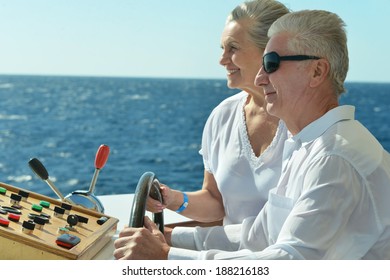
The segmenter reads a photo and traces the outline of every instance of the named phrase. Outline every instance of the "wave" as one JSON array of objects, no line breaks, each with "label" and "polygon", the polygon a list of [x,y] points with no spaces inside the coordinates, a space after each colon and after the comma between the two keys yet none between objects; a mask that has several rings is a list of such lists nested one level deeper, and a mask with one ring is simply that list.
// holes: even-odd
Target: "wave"
[{"label": "wave", "polygon": [[8,115],[0,114],[0,120],[27,120],[28,118],[27,116],[21,115]]},{"label": "wave", "polygon": [[0,89],[10,89],[14,87],[15,86],[11,83],[2,83],[4,84],[0,84]]}]

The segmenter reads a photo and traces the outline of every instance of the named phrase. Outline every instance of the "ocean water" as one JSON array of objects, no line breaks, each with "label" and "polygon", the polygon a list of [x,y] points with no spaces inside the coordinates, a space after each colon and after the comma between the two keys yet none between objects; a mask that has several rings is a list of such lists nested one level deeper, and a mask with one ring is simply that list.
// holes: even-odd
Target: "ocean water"
[{"label": "ocean water", "polygon": [[[226,88],[226,80],[126,78],[32,76],[0,76],[0,181],[46,195],[56,197],[48,185],[34,174],[28,165],[29,159],[35,157],[41,161],[48,171],[50,179],[64,195],[76,190],[88,190],[94,171],[94,161],[96,152],[101,143],[110,146],[110,154],[106,164],[100,171],[95,190],[96,195],[119,194],[133,192],[141,175],[148,170],[154,172],[160,181],[178,189],[195,190],[201,188],[203,176],[203,164],[199,151],[203,126],[212,109],[225,98],[238,91]],[[377,138],[388,151],[390,151],[390,84],[366,83],[347,83],[348,93],[341,99],[341,103],[355,105],[357,109],[356,116]]]}]

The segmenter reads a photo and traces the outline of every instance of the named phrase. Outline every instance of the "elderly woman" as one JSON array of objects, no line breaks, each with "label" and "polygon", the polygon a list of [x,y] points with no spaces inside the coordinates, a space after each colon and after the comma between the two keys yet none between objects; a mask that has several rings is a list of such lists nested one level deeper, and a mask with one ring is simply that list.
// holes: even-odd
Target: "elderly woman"
[{"label": "elderly woman", "polygon": [[164,205],[155,200],[149,199],[148,204],[148,211],[159,212],[166,207],[194,220],[202,222],[213,222],[223,219],[224,224],[232,224],[241,223],[244,218],[255,215],[260,211],[267,199],[270,187],[275,185],[280,173],[282,152],[282,144],[287,136],[287,131],[283,123],[279,122],[278,118],[270,116],[266,110],[264,97],[262,89],[254,85],[254,79],[261,66],[263,52],[268,41],[267,32],[270,26],[276,19],[289,12],[283,4],[273,0],[257,0],[243,3],[232,11],[228,17],[221,38],[222,55],[219,63],[227,70],[227,83],[230,88],[238,88],[242,91],[226,99],[213,110],[206,123],[203,134],[201,152],[205,168],[203,186],[201,190],[193,192],[183,192],[170,189],[167,185],[162,186]]}]

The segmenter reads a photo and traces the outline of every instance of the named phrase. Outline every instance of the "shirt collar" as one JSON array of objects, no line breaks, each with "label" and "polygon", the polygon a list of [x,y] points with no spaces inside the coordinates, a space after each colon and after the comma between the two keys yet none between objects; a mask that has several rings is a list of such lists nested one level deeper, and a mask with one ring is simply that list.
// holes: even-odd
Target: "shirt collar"
[{"label": "shirt collar", "polygon": [[355,113],[355,107],[350,105],[343,105],[335,108],[329,111],[321,117],[308,125],[306,127],[293,137],[294,140],[302,143],[303,144],[312,141],[320,136],[330,127],[336,123],[340,121],[347,120],[353,120]]}]

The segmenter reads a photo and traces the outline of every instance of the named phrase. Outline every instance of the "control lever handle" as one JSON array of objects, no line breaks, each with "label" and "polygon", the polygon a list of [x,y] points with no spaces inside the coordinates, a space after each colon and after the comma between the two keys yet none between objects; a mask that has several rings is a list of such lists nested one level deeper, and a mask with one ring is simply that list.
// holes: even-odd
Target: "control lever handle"
[{"label": "control lever handle", "polygon": [[102,144],[98,149],[98,150],[95,157],[95,163],[94,161],[95,167],[95,171],[92,178],[88,192],[89,193],[93,193],[100,170],[103,168],[107,161],[109,154],[110,151],[109,146]]},{"label": "control lever handle", "polygon": [[28,163],[30,167],[36,175],[46,182],[49,186],[59,198],[63,201],[65,201],[71,203],[71,202],[66,199],[65,198],[63,195],[57,188],[49,178],[49,175],[47,170],[43,164],[36,158],[32,158]]}]

